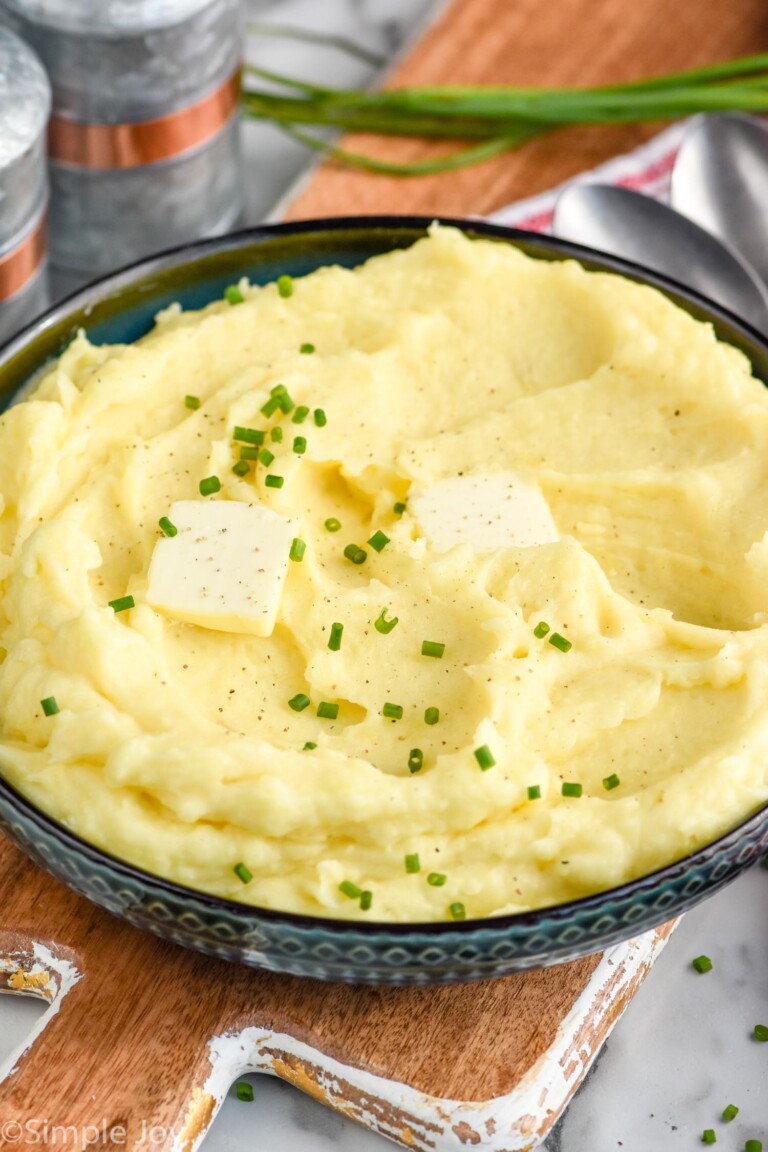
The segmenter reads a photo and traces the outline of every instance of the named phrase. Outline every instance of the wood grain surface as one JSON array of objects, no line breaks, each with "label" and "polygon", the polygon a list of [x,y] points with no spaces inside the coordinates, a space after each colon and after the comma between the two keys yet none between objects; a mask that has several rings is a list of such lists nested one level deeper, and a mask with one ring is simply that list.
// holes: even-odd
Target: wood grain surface
[{"label": "wood grain surface", "polygon": [[[387,86],[435,83],[501,83],[525,85],[587,85],[628,80],[768,49],[768,8],[763,0],[730,0],[727,4],[686,0],[500,0],[454,0],[390,78]],[[327,162],[288,208],[288,219],[388,212],[445,215],[488,214],[518,199],[533,195],[642,143],[663,125],[649,124],[640,126],[572,128],[560,130],[480,166],[437,176],[402,178],[362,173]],[[356,135],[343,140],[344,146],[391,160],[408,161],[433,156],[445,148],[432,142]]]}]

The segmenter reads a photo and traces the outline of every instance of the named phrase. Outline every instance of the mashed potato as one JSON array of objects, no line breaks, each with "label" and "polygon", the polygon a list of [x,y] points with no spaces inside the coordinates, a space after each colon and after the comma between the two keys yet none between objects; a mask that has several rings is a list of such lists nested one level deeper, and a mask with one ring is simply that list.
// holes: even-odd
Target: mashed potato
[{"label": "mashed potato", "polygon": [[[289,286],[241,287],[244,302],[161,314],[154,330],[134,346],[95,347],[81,334],[28,397],[0,419],[1,763],[5,778],[55,819],[114,855],[189,886],[258,905],[319,915],[407,921],[483,917],[545,906],[616,885],[678,858],[735,824],[768,799],[768,395],[743,357],[652,289],[575,264],[534,261],[507,246],[436,228],[428,239],[350,271],[327,267]],[[274,628],[268,637],[187,624],[147,603],[148,568],[173,503],[204,500],[258,503],[295,522],[304,557],[289,563]],[[545,498],[560,538],[537,546],[433,549],[408,499],[450,477],[488,477],[506,470],[534,485]],[[239,456],[235,427],[262,429],[274,460],[231,471]],[[291,400],[267,417],[261,411],[274,389]],[[201,496],[200,480],[217,476],[221,490]],[[440,657],[421,654],[424,640],[444,647]],[[332,624],[344,625],[338,648],[329,647]],[[344,555],[350,543],[366,554],[361,564]],[[317,716],[320,703],[337,706],[337,718]],[[377,532],[389,539],[380,551],[367,543]],[[311,410],[299,426],[295,406]]]}]

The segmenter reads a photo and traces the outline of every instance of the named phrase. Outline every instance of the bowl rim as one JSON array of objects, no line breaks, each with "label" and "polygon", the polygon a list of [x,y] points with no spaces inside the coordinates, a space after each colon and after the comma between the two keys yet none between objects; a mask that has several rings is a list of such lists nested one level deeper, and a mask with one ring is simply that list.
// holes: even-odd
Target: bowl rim
[{"label": "bowl rim", "polygon": [[[561,257],[593,265],[595,270],[627,276],[686,302],[702,313],[705,320],[721,320],[768,354],[768,338],[734,313],[674,279],[633,262],[589,247],[548,235],[468,217],[375,214],[324,217],[260,225],[163,250],[95,280],[50,307],[0,347],[0,372],[18,353],[78,309],[90,310],[94,305],[158,272],[165,272],[205,257],[234,252],[283,235],[413,230],[416,240],[434,223],[457,228],[466,234],[543,248]],[[623,902],[724,852],[768,822],[768,800],[738,824],[697,849],[634,879],[572,900],[515,913],[468,918],[462,921],[397,921],[342,918],[293,912],[239,901],[185,885],[149,871],[95,845],[46,813],[0,775],[0,798],[38,828],[93,863],[107,866],[129,880],[150,886],[176,898],[201,904],[211,911],[278,924],[282,923],[304,930],[368,936],[452,935],[485,930],[497,933],[518,929],[523,931],[600,910],[607,903]]]}]

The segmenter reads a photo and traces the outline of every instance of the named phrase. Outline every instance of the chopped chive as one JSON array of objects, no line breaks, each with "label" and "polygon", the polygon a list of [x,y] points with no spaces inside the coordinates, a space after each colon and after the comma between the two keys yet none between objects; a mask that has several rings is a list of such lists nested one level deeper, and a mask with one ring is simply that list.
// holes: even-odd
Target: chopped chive
[{"label": "chopped chive", "polygon": [[444,874],[433,872],[427,876],[427,883],[431,886],[439,887],[444,886],[447,880],[447,876]]},{"label": "chopped chive", "polygon": [[177,535],[178,531],[176,527],[167,516],[163,516],[158,520],[159,526],[166,537],[173,537]]},{"label": "chopped chive", "polygon": [[305,541],[297,537],[292,540],[289,552],[289,559],[292,561],[298,562],[302,561],[305,553],[306,547]]},{"label": "chopped chive", "polygon": [[380,614],[374,622],[374,626],[377,631],[383,635],[387,635],[395,628],[399,621],[399,617],[393,617],[387,621],[387,615],[388,609],[384,608]]},{"label": "chopped chive", "polygon": [[398,516],[402,516],[406,510],[407,505],[403,502],[396,502],[393,506],[393,513]]},{"label": "chopped chive", "polygon": [[443,643],[430,641],[423,641],[421,648],[421,655],[436,658],[442,658],[445,648],[445,644]]},{"label": "chopped chive", "polygon": [[313,413],[315,425],[318,427],[324,427],[327,423],[327,417],[324,409],[316,408]]},{"label": "chopped chive", "polygon": [[691,961],[693,967],[698,973],[703,974],[712,970],[713,966],[712,960],[706,955],[702,954]]},{"label": "chopped chive", "polygon": [[281,406],[281,397],[273,395],[261,408],[260,410],[263,415],[268,418],[274,415],[274,414]]},{"label": "chopped chive", "polygon": [[292,417],[292,422],[296,424],[300,424],[304,422],[309,414],[309,407],[301,405],[296,407]]},{"label": "chopped chive", "polygon": [[265,435],[264,431],[240,426],[235,426],[233,433],[232,439],[250,444],[261,445],[264,443]]},{"label": "chopped chive", "polygon": [[731,1121],[735,1118],[739,1111],[739,1107],[733,1104],[728,1104],[724,1109],[722,1113],[722,1119],[727,1122]]},{"label": "chopped chive", "polygon": [[371,908],[373,897],[372,892],[365,890],[360,894],[360,905],[361,911],[367,911]]},{"label": "chopped chive", "polygon": [[377,530],[367,542],[379,554],[390,541],[390,538],[385,535],[382,531]]},{"label": "chopped chive", "polygon": [[763,1152],[763,1145],[761,1141],[757,1139],[748,1139],[745,1144],[744,1152]]},{"label": "chopped chive", "polygon": [[295,407],[295,405],[292,399],[287,392],[285,392],[279,396],[279,403],[278,405],[281,411],[286,415],[291,413]]},{"label": "chopped chive", "polygon": [[404,858],[406,874],[414,874],[420,872],[420,859],[418,853],[406,854]]},{"label": "chopped chive", "polygon": [[425,710],[424,717],[425,723],[429,725],[434,725],[438,723],[440,717],[440,713],[438,708],[434,706],[430,706]]},{"label": "chopped chive", "polygon": [[247,884],[251,882],[253,878],[253,874],[245,864],[241,862],[235,865],[233,871],[241,881],[243,884]]},{"label": "chopped chive", "polygon": [[244,297],[239,287],[233,284],[226,287],[223,295],[230,305],[235,305],[244,302]]},{"label": "chopped chive", "polygon": [[397,720],[402,719],[403,713],[403,706],[389,702],[385,702],[382,708],[382,715],[386,718]]},{"label": "chopped chive", "polygon": [[247,1082],[242,1081],[237,1083],[236,1088],[236,1095],[239,1100],[245,1102],[253,1102],[254,1098],[254,1091],[252,1085]]},{"label": "chopped chive", "polygon": [[354,564],[358,565],[362,564],[366,560],[367,554],[362,548],[355,544],[348,544],[344,550],[343,555]]},{"label": "chopped chive", "polygon": [[702,1142],[706,1144],[714,1144],[716,1141],[716,1132],[712,1129],[705,1129],[702,1133]]},{"label": "chopped chive", "polygon": [[449,907],[449,913],[452,919],[456,921],[462,921],[466,919],[466,910],[464,904],[460,902],[454,902]]},{"label": "chopped chive", "polygon": [[537,800],[541,798],[541,785],[533,785],[527,787],[527,796],[529,801]]},{"label": "chopped chive", "polygon": [[620,785],[620,777],[615,773],[603,778],[602,782],[604,789],[608,791],[615,789]]},{"label": "chopped chive", "polygon": [[488,746],[484,745],[474,750],[474,755],[481,770],[485,771],[495,766],[496,762]]},{"label": "chopped chive", "polygon": [[277,287],[279,295],[283,298],[288,298],[292,296],[294,290],[292,276],[285,274],[279,277],[277,281]]},{"label": "chopped chive", "polygon": [[409,754],[408,763],[409,770],[412,774],[421,770],[423,766],[423,753],[421,749],[417,748],[412,748]]},{"label": "chopped chive", "polygon": [[304,745],[302,750],[313,750],[317,748],[317,744],[312,741],[307,741]]},{"label": "chopped chive", "polygon": [[41,700],[40,702],[43,712],[46,717],[49,717],[59,713],[60,710],[55,697],[51,696]]},{"label": "chopped chive", "polygon": [[307,343],[302,343],[299,350],[301,354],[310,354],[315,352],[315,345],[307,342]]},{"label": "chopped chive", "polygon": [[340,521],[336,518],[329,518],[324,521],[324,528],[329,532],[334,533],[340,530],[342,526]]},{"label": "chopped chive", "polygon": [[232,466],[232,472],[239,477],[244,477],[249,473],[250,467],[247,460],[240,459]]},{"label": "chopped chive", "polygon": [[568,652],[572,647],[572,643],[558,632],[553,632],[549,638],[548,642],[559,650],[564,653]]},{"label": "chopped chive", "polygon": [[340,891],[346,896],[351,899],[359,899],[362,895],[362,889],[349,880],[344,880],[338,886]]},{"label": "chopped chive", "polygon": [[328,646],[328,648],[333,651],[339,651],[341,646],[341,642],[343,631],[343,624],[336,622],[332,623]]},{"label": "chopped chive", "polygon": [[185,396],[184,403],[186,408],[194,411],[200,408],[201,404],[199,397],[189,394]]},{"label": "chopped chive", "polygon": [[583,792],[583,787],[581,783],[571,782],[563,782],[561,789],[561,793],[563,797],[577,798],[581,797]]},{"label": "chopped chive", "polygon": [[756,1040],[763,1042],[768,1041],[768,1026],[761,1024],[756,1024],[753,1031],[753,1035]]},{"label": "chopped chive", "polygon": [[206,496],[219,492],[221,488],[221,484],[219,478],[214,475],[201,480],[199,484],[199,490],[201,495]]},{"label": "chopped chive", "polygon": [[278,489],[283,487],[284,483],[284,477],[276,474],[268,474],[265,478],[264,482],[266,487]]},{"label": "chopped chive", "polygon": [[255,445],[244,444],[239,447],[239,459],[249,461],[258,461],[260,452],[264,450]]},{"label": "chopped chive", "polygon": [[285,384],[277,384],[270,389],[270,397],[279,397],[287,394],[287,390]]},{"label": "chopped chive", "polygon": [[116,614],[117,613],[131,609],[135,607],[135,601],[133,595],[128,595],[108,602],[108,606],[112,608]]},{"label": "chopped chive", "polygon": [[328,702],[321,702],[317,708],[317,716],[321,718],[333,720],[337,718],[339,710],[339,704]]},{"label": "chopped chive", "polygon": [[544,621],[540,621],[535,627],[533,631],[535,637],[542,638],[548,634],[550,630],[549,624]]},{"label": "chopped chive", "polygon": [[278,426],[271,428],[270,435],[271,441],[275,443],[280,443],[283,439],[283,429]]},{"label": "chopped chive", "polygon": [[296,436],[293,440],[293,452],[296,454],[301,455],[306,452],[307,444],[306,438],[301,436]]},{"label": "chopped chive", "polygon": [[310,698],[306,694],[298,693],[288,701],[289,707],[296,712],[300,712],[306,709],[310,703]]},{"label": "chopped chive", "polygon": [[265,466],[271,465],[275,458],[274,454],[267,448],[264,447],[259,450],[258,457],[259,461]]}]

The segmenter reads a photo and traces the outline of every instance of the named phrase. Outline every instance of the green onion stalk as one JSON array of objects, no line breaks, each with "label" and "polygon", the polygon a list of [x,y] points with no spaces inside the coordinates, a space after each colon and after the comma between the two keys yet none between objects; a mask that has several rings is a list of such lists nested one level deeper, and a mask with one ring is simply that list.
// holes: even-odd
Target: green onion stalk
[{"label": "green onion stalk", "polygon": [[[244,115],[273,122],[298,141],[341,162],[368,171],[401,176],[427,175],[463,168],[521,146],[541,134],[570,125],[608,125],[673,120],[699,113],[731,110],[768,112],[768,54],[755,54],[684,71],[618,84],[594,87],[537,88],[508,86],[448,85],[411,87],[382,90],[344,90],[314,85],[255,66],[247,66],[246,75],[260,82],[259,87],[246,87],[241,96]],[[317,130],[464,142],[463,147],[448,154],[409,163],[396,163],[339,147]]]}]

